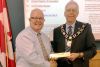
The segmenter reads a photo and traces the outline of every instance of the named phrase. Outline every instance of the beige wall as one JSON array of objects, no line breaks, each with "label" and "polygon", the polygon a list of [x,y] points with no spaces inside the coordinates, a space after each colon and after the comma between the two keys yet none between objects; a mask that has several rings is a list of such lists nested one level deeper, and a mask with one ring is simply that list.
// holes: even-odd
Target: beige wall
[{"label": "beige wall", "polygon": [[90,67],[100,67],[100,50],[97,50],[97,53],[95,57],[90,60]]}]

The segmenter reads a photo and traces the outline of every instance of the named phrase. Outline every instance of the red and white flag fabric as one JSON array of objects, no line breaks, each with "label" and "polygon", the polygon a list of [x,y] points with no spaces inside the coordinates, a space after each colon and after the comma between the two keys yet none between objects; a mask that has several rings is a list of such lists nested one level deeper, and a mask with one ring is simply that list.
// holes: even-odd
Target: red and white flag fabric
[{"label": "red and white flag fabric", "polygon": [[15,63],[15,59],[12,45],[12,40],[11,42],[12,38],[12,35],[10,25],[9,19],[8,15],[7,8],[6,0],[0,0],[0,66],[3,67],[16,67]]}]

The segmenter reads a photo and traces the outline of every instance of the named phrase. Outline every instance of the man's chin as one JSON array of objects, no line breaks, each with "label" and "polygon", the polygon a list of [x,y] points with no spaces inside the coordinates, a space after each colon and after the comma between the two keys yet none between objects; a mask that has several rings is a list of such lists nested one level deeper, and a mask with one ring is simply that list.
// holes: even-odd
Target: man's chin
[{"label": "man's chin", "polygon": [[37,30],[41,30],[42,28],[43,27],[38,27]]},{"label": "man's chin", "polygon": [[74,22],[76,20],[70,19],[69,18],[68,22]]}]

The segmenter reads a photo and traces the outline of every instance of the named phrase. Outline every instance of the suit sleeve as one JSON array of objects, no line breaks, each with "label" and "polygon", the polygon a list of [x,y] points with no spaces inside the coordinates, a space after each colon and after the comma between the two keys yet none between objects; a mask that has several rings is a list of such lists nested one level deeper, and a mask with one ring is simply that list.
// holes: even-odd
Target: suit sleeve
[{"label": "suit sleeve", "polygon": [[86,40],[86,51],[84,53],[84,60],[88,60],[95,56],[96,52],[95,40],[92,32],[91,25],[89,24],[87,24],[86,29],[87,29]]},{"label": "suit sleeve", "polygon": [[57,29],[54,29],[53,32],[53,41],[51,41],[52,47],[54,52],[57,52],[57,44],[56,42],[57,38],[57,33],[58,35],[57,31],[56,33]]}]

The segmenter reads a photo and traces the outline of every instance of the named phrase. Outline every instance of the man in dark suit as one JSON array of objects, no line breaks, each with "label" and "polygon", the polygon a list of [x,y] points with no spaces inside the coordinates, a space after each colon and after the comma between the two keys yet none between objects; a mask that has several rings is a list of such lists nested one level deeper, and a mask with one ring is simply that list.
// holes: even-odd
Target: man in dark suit
[{"label": "man in dark suit", "polygon": [[53,38],[52,44],[54,52],[57,53],[66,52],[70,52],[70,56],[63,58],[61,58],[57,59],[58,67],[89,67],[89,59],[90,59],[95,56],[96,52],[95,40],[93,35],[92,33],[91,26],[90,24],[81,22],[76,20],[77,17],[79,12],[79,7],[77,3],[73,1],[70,1],[70,3],[69,1],[65,7],[65,11],[64,14],[66,19],[66,23],[54,29]]}]

